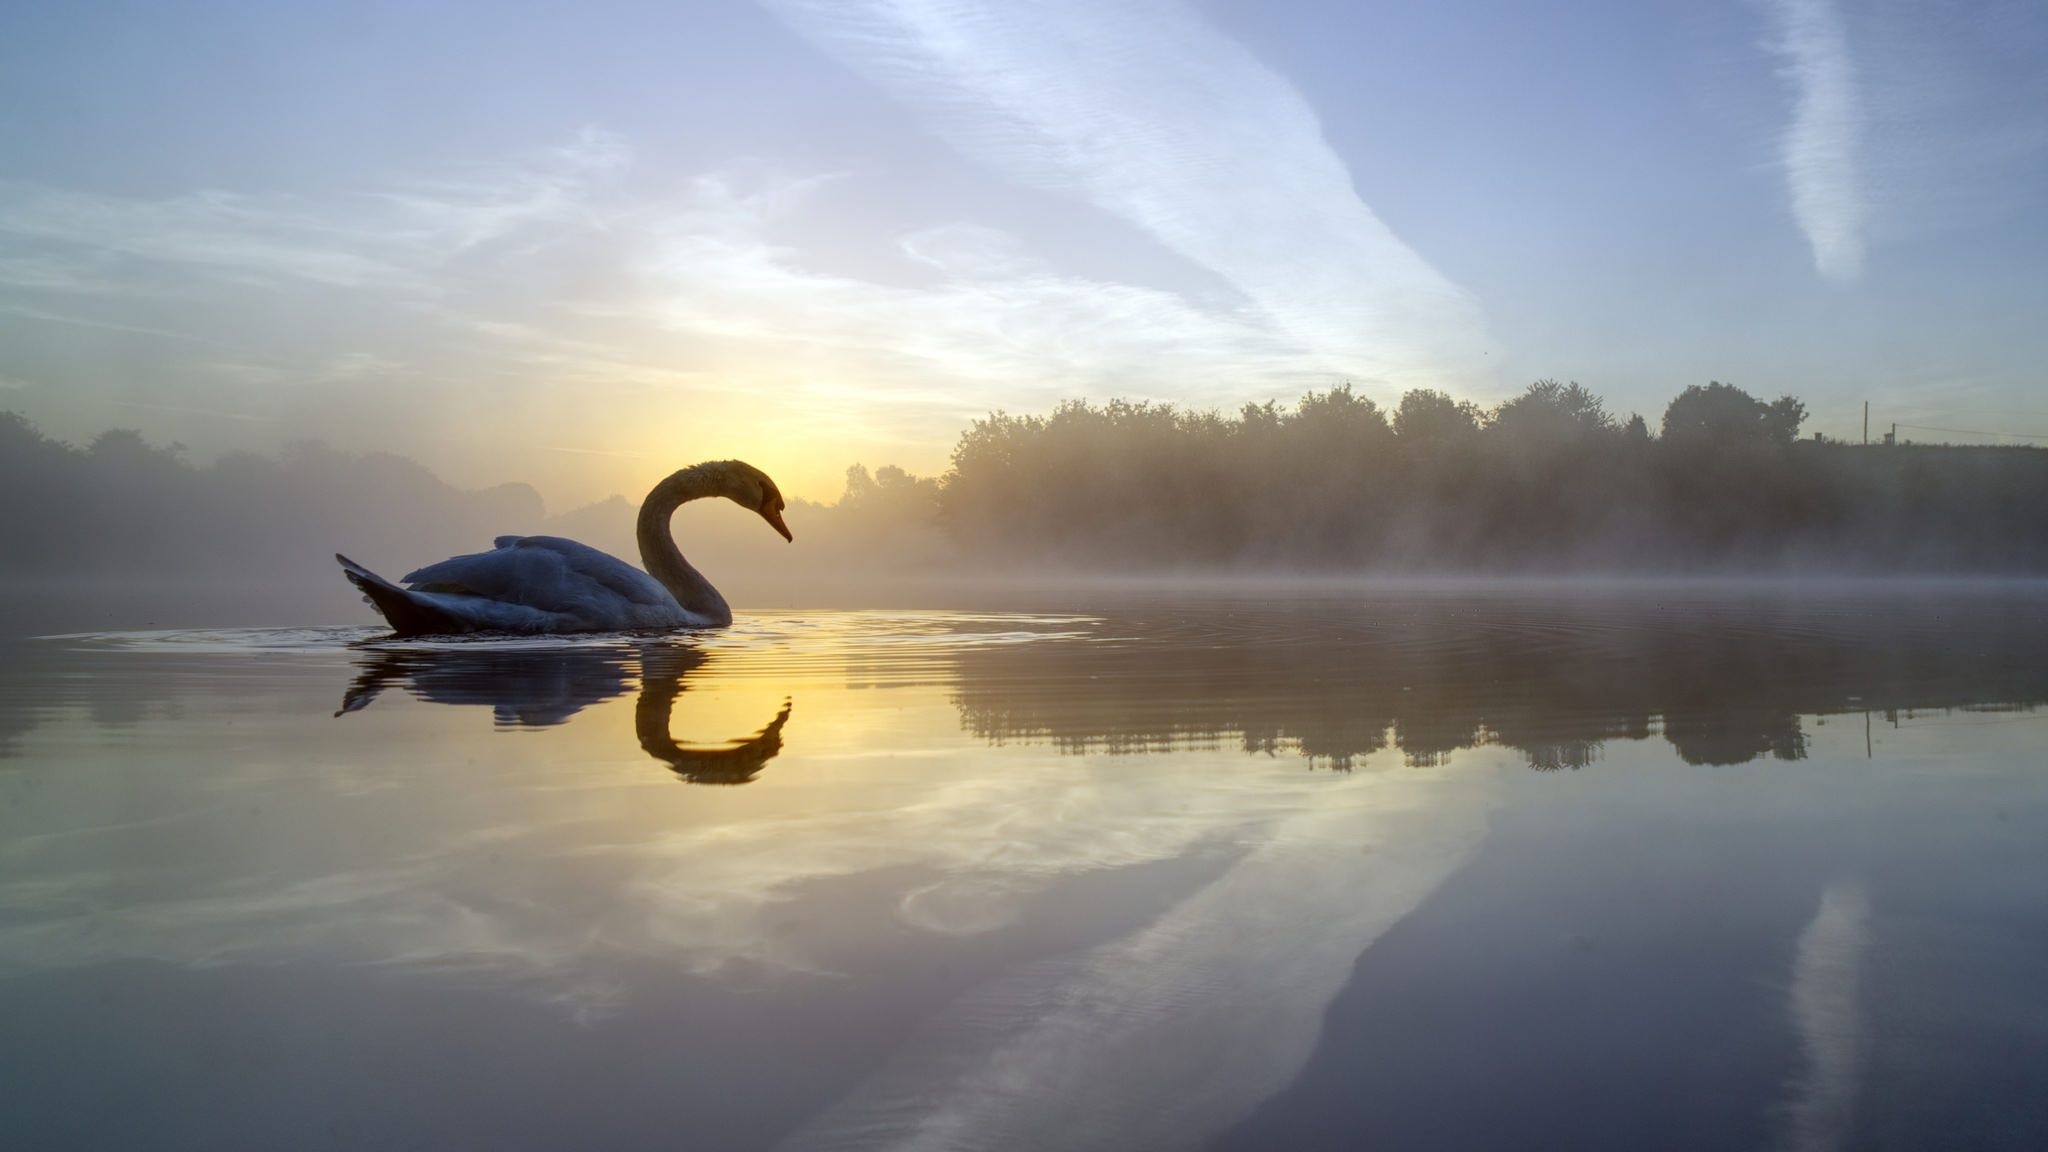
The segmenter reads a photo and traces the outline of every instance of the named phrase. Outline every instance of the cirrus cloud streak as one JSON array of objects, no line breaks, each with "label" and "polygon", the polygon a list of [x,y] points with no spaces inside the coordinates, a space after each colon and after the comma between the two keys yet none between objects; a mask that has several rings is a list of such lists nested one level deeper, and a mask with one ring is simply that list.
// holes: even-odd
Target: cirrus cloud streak
[{"label": "cirrus cloud streak", "polygon": [[1780,57],[1780,71],[1793,87],[1792,119],[1778,138],[1779,157],[1787,176],[1794,215],[1811,248],[1818,273],[1832,281],[1851,281],[1861,273],[1869,212],[1862,171],[1862,137],[1866,118],[1855,65],[1840,14],[1830,0],[1767,0],[1772,35],[1766,46]]}]

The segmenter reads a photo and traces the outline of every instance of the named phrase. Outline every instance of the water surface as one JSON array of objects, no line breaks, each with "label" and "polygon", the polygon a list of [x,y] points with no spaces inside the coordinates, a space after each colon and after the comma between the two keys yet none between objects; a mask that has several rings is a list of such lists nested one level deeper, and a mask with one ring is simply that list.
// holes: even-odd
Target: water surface
[{"label": "water surface", "polygon": [[100,633],[7,642],[0,681],[0,1111],[10,1147],[1068,1149],[2048,1147],[2048,999],[2038,987],[2048,963],[2048,598],[2022,591],[1799,595],[1637,589],[1600,594],[1101,597],[1040,613],[750,613],[726,634],[552,641],[390,642],[368,628]]}]

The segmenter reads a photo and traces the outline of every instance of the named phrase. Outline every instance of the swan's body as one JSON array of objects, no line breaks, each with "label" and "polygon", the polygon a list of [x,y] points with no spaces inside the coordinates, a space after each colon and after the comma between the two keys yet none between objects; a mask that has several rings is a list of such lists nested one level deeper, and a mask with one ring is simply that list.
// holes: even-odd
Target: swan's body
[{"label": "swan's body", "polygon": [[498,537],[491,551],[454,557],[406,574],[401,589],[339,556],[347,575],[401,635],[486,631],[553,633],[725,626],[732,620],[724,601],[700,602],[693,610],[645,572],[607,553],[560,537]]},{"label": "swan's body", "polygon": [[721,594],[681,556],[670,533],[669,517],[681,503],[709,496],[725,496],[759,513],[787,539],[791,534],[781,520],[784,501],[768,476],[739,461],[700,464],[677,472],[655,487],[641,507],[636,533],[646,571],[577,541],[547,536],[502,536],[490,551],[454,557],[408,573],[400,586],[337,554],[347,577],[401,636],[474,632],[551,633],[721,627],[731,624],[731,611]]}]

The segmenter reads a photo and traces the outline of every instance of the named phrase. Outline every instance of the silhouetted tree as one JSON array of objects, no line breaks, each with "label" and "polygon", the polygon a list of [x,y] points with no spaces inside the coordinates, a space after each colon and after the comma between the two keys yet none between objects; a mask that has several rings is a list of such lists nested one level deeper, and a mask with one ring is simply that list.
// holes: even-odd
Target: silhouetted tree
[{"label": "silhouetted tree", "polygon": [[1519,396],[1502,403],[1495,411],[1489,430],[1508,440],[1524,442],[1552,442],[1578,440],[1612,431],[1613,421],[1599,397],[1576,382],[1565,384],[1547,378],[1533,383]]},{"label": "silhouetted tree", "polygon": [[1355,394],[1347,382],[1322,393],[1312,392],[1304,394],[1286,425],[1317,438],[1344,442],[1356,447],[1372,447],[1393,434],[1386,415],[1373,400]]},{"label": "silhouetted tree", "polygon": [[870,521],[923,525],[931,524],[937,516],[939,485],[937,479],[917,477],[896,466],[884,465],[871,475],[864,465],[856,464],[847,469],[847,485],[838,507],[844,514]]},{"label": "silhouetted tree", "polygon": [[1484,414],[1469,401],[1458,401],[1443,392],[1427,389],[1415,389],[1404,394],[1392,420],[1393,430],[1403,441],[1416,446],[1439,445],[1458,442],[1479,432]]},{"label": "silhouetted tree", "polygon": [[847,467],[845,488],[841,499],[841,503],[853,503],[867,498],[872,495],[876,487],[875,480],[864,464],[857,463]]},{"label": "silhouetted tree", "polygon": [[1771,403],[1762,402],[1736,386],[1714,381],[1704,386],[1690,385],[1666,408],[1662,428],[1664,438],[1678,444],[1711,444],[1727,446],[1756,442],[1788,444],[1795,440],[1805,416],[1804,404],[1787,395]]}]

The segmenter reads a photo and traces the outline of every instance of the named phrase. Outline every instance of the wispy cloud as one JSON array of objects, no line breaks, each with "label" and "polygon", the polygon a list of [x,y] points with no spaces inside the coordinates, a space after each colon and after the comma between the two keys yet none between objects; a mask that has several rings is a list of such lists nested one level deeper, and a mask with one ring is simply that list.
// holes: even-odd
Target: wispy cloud
[{"label": "wispy cloud", "polygon": [[167,270],[187,278],[202,276],[260,285],[315,284],[340,288],[433,295],[442,288],[433,273],[467,250],[527,228],[581,219],[591,185],[629,163],[622,139],[588,128],[569,145],[508,162],[480,166],[454,177],[406,182],[392,189],[328,198],[206,190],[157,199],[124,197],[17,181],[0,181],[0,289],[146,295],[154,284],[150,270]]},{"label": "wispy cloud", "polygon": [[1863,265],[1868,208],[1861,156],[1866,118],[1855,65],[1840,14],[1831,0],[1765,0],[1772,31],[1766,46],[1781,59],[1781,71],[1793,89],[1792,119],[1779,136],[1779,156],[1786,171],[1794,214],[1813,252],[1817,271],[1833,281],[1856,279]]},{"label": "wispy cloud", "polygon": [[937,283],[900,287],[810,267],[803,252],[774,238],[785,217],[830,186],[810,179],[735,175],[721,171],[697,180],[639,261],[642,288],[626,303],[663,328],[718,338],[738,360],[769,366],[756,370],[810,380],[825,393],[866,401],[949,397],[958,406],[963,383],[976,403],[995,393],[1028,400],[1116,382],[1139,390],[1168,381],[1183,394],[1208,395],[1304,376],[1306,368],[1285,336],[1243,314],[1214,314],[1164,289],[1064,274],[1026,256],[1021,240],[981,226],[953,225],[918,231],[902,240],[906,258],[943,273]]},{"label": "wispy cloud", "polygon": [[766,0],[792,27],[884,88],[960,151],[1020,184],[1082,199],[1134,225],[1181,256],[1221,276],[1244,295],[1246,323],[1269,328],[1317,369],[1394,382],[1466,382],[1479,375],[1488,344],[1475,301],[1424,261],[1362,202],[1307,102],[1287,81],[1180,4],[929,2]]}]

